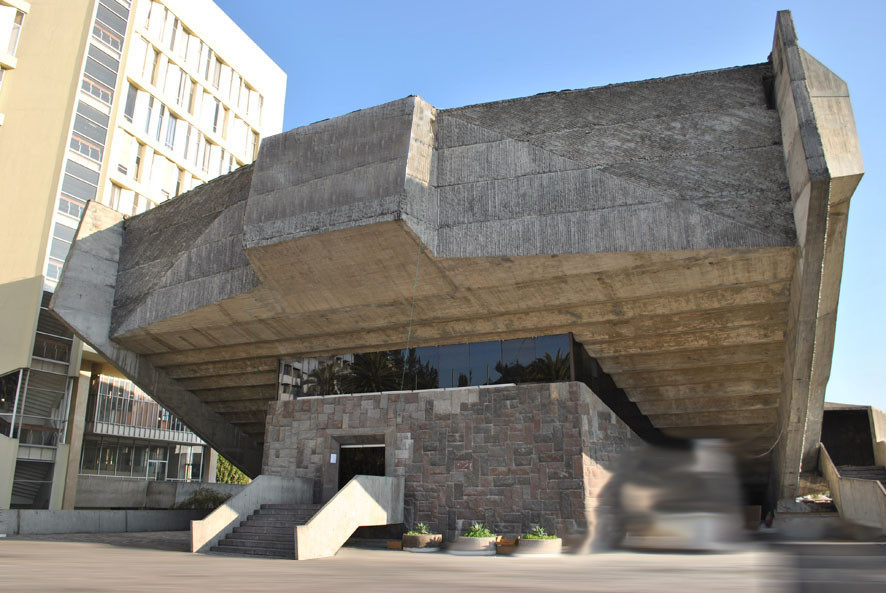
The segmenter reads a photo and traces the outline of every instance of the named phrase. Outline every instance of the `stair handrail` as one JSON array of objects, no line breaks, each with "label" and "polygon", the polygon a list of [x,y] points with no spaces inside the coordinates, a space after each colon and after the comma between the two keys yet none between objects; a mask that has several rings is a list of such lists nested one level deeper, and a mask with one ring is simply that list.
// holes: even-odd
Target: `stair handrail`
[{"label": "stair handrail", "polygon": [[358,527],[395,524],[404,522],[404,479],[399,477],[356,475],[306,523],[295,527],[294,537],[295,559],[300,560],[333,556],[341,547]]},{"label": "stair handrail", "polygon": [[841,517],[845,520],[867,526],[881,529],[886,534],[886,488],[878,481],[843,476],[827,451],[825,445],[820,443],[819,468],[828,483],[832,499]]},{"label": "stair handrail", "polygon": [[311,503],[313,498],[313,480],[305,478],[290,478],[268,475],[259,475],[239,493],[232,497],[202,520],[191,522],[191,552],[207,552],[238,525],[263,504],[288,504]]}]

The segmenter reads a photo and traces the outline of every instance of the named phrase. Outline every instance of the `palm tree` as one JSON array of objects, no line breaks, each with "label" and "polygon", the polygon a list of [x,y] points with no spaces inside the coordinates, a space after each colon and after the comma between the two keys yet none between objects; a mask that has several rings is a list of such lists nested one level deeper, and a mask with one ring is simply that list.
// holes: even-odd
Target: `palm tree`
[{"label": "palm tree", "polygon": [[341,360],[336,358],[322,364],[308,374],[305,383],[304,392],[309,395],[328,395],[341,393],[341,387],[343,379],[347,376]]},{"label": "palm tree", "polygon": [[358,354],[354,355],[354,359],[349,372],[344,378],[343,387],[347,392],[358,393],[398,390],[401,380],[401,376],[390,352],[381,351],[372,353]]},{"label": "palm tree", "polygon": [[534,360],[528,367],[528,381],[546,382],[569,381],[571,372],[569,357],[565,354],[561,354],[559,347],[554,357],[549,353],[545,353],[544,357],[540,357]]}]

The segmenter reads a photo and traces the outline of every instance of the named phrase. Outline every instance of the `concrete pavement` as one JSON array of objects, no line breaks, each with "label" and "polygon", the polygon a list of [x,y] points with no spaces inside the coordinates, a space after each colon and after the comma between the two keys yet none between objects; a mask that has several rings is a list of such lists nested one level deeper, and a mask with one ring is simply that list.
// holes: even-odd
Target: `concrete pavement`
[{"label": "concrete pavement", "polygon": [[735,554],[693,555],[620,553],[536,559],[498,557],[459,557],[442,554],[418,554],[372,549],[343,548],[336,557],[299,562],[293,561],[186,553],[188,532],[161,532],[137,534],[92,534],[20,537],[0,539],[0,591],[31,592],[103,592],[232,591],[322,591],[326,593],[358,590],[362,592],[437,591],[523,591],[635,593],[641,591],[692,593],[793,591],[796,576],[790,556],[758,548]]}]

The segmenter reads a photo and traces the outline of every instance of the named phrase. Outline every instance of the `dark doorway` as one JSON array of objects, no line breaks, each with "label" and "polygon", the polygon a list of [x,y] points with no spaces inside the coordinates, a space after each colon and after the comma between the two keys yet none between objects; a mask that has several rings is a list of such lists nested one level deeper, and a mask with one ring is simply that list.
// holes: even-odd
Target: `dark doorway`
[{"label": "dark doorway", "polygon": [[340,489],[357,474],[385,476],[385,445],[342,445],[340,449],[339,472],[339,479],[338,488]]}]

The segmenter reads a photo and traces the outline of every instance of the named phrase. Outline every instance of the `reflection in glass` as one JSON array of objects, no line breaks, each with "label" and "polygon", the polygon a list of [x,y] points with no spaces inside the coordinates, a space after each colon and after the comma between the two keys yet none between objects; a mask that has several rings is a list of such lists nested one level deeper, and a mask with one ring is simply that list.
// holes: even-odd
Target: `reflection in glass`
[{"label": "reflection in glass", "polygon": [[344,393],[363,393],[385,391],[432,389],[495,384],[569,381],[572,375],[570,345],[570,335],[558,335],[429,347],[334,356],[323,358],[306,358],[280,361],[279,396],[281,400],[307,395],[328,395]]}]

